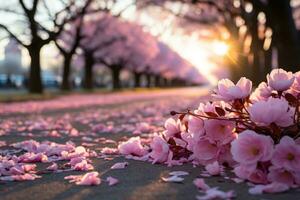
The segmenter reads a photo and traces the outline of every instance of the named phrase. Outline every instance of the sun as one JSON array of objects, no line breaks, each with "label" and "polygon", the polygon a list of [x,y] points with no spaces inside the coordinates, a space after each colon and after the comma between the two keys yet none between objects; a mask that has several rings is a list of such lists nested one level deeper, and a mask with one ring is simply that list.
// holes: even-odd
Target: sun
[{"label": "sun", "polygon": [[221,56],[225,56],[229,51],[229,46],[226,42],[220,41],[217,41],[213,42],[213,50],[216,55]]}]

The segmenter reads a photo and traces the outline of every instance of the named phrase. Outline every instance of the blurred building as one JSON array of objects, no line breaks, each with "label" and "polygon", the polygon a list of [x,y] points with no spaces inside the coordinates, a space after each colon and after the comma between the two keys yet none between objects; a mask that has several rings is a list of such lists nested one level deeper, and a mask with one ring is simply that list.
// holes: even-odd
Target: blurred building
[{"label": "blurred building", "polygon": [[20,75],[24,73],[24,70],[22,66],[22,57],[21,48],[20,46],[15,39],[11,38],[10,37],[8,44],[5,46],[4,51],[4,60],[0,61],[0,74],[5,74],[9,76],[12,75]]}]

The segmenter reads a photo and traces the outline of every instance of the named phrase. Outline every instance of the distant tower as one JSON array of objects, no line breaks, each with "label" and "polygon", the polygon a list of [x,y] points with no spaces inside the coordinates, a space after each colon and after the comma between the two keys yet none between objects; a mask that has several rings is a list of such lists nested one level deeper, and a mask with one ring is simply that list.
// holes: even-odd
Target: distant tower
[{"label": "distant tower", "polygon": [[12,38],[10,38],[8,43],[5,47],[4,52],[4,56],[5,70],[7,74],[19,74],[22,70],[22,57],[21,50],[20,46],[16,40]]},{"label": "distant tower", "polygon": [[14,62],[16,65],[21,66],[21,61],[22,57],[21,53],[21,49],[18,43],[15,39],[11,38],[10,38],[8,43],[5,47],[4,56],[5,56],[4,58],[5,60],[10,62]]}]

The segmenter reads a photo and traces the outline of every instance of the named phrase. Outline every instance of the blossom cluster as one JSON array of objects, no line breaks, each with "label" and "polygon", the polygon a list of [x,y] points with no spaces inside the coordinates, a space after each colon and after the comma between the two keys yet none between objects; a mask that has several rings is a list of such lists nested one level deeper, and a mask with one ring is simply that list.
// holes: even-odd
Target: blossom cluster
[{"label": "blossom cluster", "polygon": [[172,111],[170,115],[179,116],[170,118],[165,123],[165,131],[161,134],[154,135],[149,147],[143,146],[139,137],[131,138],[128,142],[120,143],[119,148],[120,153],[133,156],[137,159],[150,161],[154,163],[164,163],[170,165],[179,165],[189,161],[196,165],[203,165],[210,175],[222,174],[224,167],[232,168],[236,176],[240,179],[249,181],[255,184],[260,184],[258,188],[254,188],[251,192],[280,192],[292,188],[300,186],[300,72],[295,73],[287,72],[282,69],[275,69],[267,75],[267,81],[261,83],[252,93],[252,82],[243,76],[235,85],[230,79],[220,80],[216,90],[212,96],[214,101],[206,103],[201,103],[195,111],[178,112]]}]

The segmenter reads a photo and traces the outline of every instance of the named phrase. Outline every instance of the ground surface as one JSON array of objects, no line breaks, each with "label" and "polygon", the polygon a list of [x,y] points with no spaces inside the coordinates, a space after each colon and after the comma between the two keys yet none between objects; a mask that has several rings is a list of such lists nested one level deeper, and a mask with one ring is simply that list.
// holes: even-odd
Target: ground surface
[{"label": "ground surface", "polygon": [[[141,122],[147,123],[148,127],[139,135],[146,138],[147,132],[160,131],[170,110],[179,110],[196,107],[200,101],[205,101],[208,89],[204,88],[187,89],[169,90],[146,92],[128,92],[120,94],[90,95],[82,95],[68,96],[42,102],[33,102],[5,104],[0,104],[0,141],[5,141],[8,145],[15,142],[31,139],[42,141],[48,140],[61,143],[71,140],[78,145],[84,145],[98,152],[105,146],[116,147],[118,141],[124,140],[128,137],[133,136],[133,132],[141,126]],[[92,158],[93,165],[103,178],[110,176],[118,178],[120,183],[111,187],[104,183],[97,186],[77,186],[64,180],[65,175],[82,174],[86,172],[67,172],[52,174],[45,174],[39,179],[33,181],[15,182],[0,182],[0,200],[17,199],[138,199],[195,199],[195,196],[200,194],[192,182],[202,172],[200,167],[195,168],[189,164],[183,166],[169,167],[162,165],[154,165],[150,163],[125,159],[119,156],[114,156],[110,159]],[[300,200],[300,190],[292,190],[283,194],[251,196],[248,192],[249,186],[245,183],[237,184],[230,180],[226,180],[221,177],[211,177],[205,179],[208,185],[219,187],[225,191],[234,189],[238,199],[244,200],[257,199],[273,199]],[[182,170],[190,173],[182,183],[166,183],[161,181],[161,176],[168,176],[169,171]],[[125,169],[109,170],[113,164],[121,161],[126,161],[130,163]],[[64,131],[73,128],[79,131],[78,136],[72,136]],[[51,137],[46,135],[51,131],[56,130],[61,133],[61,137]],[[110,143],[101,142],[98,138],[112,139]],[[3,145],[0,150],[5,150],[11,148]],[[93,128],[100,125],[102,130]],[[42,167],[50,164],[42,164],[38,167]],[[233,175],[227,172],[228,176]]]}]

